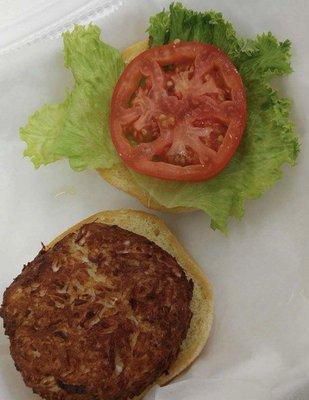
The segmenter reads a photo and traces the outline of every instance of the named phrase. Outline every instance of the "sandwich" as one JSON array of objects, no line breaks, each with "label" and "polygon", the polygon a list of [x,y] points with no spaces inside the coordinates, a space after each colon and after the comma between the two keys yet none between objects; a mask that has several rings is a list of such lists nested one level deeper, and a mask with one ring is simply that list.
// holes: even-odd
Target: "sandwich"
[{"label": "sandwich", "polygon": [[132,210],[100,212],[74,225],[40,250],[34,260],[25,265],[21,273],[5,291],[0,313],[4,322],[5,331],[10,340],[11,355],[27,386],[46,400],[122,400],[141,398],[153,385],[164,385],[190,366],[203,349],[209,334],[213,317],[213,298],[211,286],[199,267],[161,220],[155,216]]},{"label": "sandwich", "polygon": [[232,25],[215,11],[197,12],[173,3],[168,10],[164,10],[150,18],[146,39],[134,44],[122,52],[100,40],[99,26],[75,26],[73,31],[63,33],[65,66],[71,70],[75,82],[62,103],[45,105],[31,116],[20,132],[21,139],[28,145],[24,153],[37,167],[65,158],[75,171],[95,169],[107,182],[136,197],[147,207],[168,211],[202,210],[210,216],[212,228],[226,232],[230,218],[240,219],[243,215],[245,200],[259,197],[281,178],[283,164],[296,164],[299,145],[294,125],[290,118],[290,102],[270,86],[271,78],[291,72],[290,59],[291,43],[287,40],[280,42],[270,33],[259,35],[253,40],[238,37]]}]

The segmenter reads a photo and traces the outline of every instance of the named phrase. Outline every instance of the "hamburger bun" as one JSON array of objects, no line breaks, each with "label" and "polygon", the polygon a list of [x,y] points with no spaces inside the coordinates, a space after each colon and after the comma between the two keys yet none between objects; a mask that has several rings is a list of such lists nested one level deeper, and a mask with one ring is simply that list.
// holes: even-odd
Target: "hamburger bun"
[{"label": "hamburger bun", "polygon": [[204,273],[201,270],[199,266],[183,247],[175,236],[160,218],[151,214],[134,210],[118,210],[116,211],[104,211],[93,215],[83,220],[60,235],[49,244],[47,248],[54,246],[61,239],[68,234],[75,231],[83,225],[94,221],[110,225],[115,225],[145,237],[159,246],[173,256],[184,270],[187,276],[192,279],[194,286],[191,308],[193,315],[188,333],[177,359],[169,369],[169,373],[160,377],[157,383],[160,385],[165,385],[190,366],[193,361],[197,358],[207,341],[213,321],[213,293],[211,285]]},{"label": "hamburger bun", "polygon": [[11,343],[11,352],[17,369],[22,373],[25,383],[44,398],[51,400],[89,400],[94,398],[101,400],[139,398],[154,384],[164,385],[188,367],[200,353],[207,340],[213,319],[213,300],[211,286],[195,262],[159,218],[145,213],[129,210],[100,212],[74,225],[43,248],[36,258],[24,267],[23,271],[6,291],[0,312]]}]

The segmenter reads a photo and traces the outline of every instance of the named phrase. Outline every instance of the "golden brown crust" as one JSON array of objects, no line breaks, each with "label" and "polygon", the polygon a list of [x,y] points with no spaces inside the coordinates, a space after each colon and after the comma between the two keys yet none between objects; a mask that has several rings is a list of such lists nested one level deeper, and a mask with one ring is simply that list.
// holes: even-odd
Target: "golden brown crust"
[{"label": "golden brown crust", "polygon": [[48,247],[52,246],[69,233],[77,230],[81,225],[95,221],[101,222],[107,224],[115,224],[123,228],[144,236],[165,250],[174,257],[193,281],[194,283],[194,290],[191,304],[191,308],[193,315],[188,333],[181,350],[175,362],[170,366],[168,374],[160,377],[157,383],[162,386],[166,384],[190,366],[193,361],[197,358],[205,345],[209,335],[213,320],[213,295],[212,288],[207,278],[201,270],[199,266],[183,247],[161,219],[153,215],[139,211],[131,210],[119,210],[115,211],[102,211],[87,218],[75,225],[52,241]]},{"label": "golden brown crust", "polygon": [[26,384],[48,400],[93,400],[93,398],[111,400],[124,400],[146,389],[164,373],[176,358],[189,327],[192,314],[190,307],[193,285],[175,259],[160,247],[145,237],[124,229],[114,224],[104,224],[98,217],[95,221],[87,222],[74,231],[69,230],[63,238],[47,248],[43,249],[35,259],[28,264],[5,292],[2,310],[6,331],[11,341],[11,352],[17,368],[21,371]]}]

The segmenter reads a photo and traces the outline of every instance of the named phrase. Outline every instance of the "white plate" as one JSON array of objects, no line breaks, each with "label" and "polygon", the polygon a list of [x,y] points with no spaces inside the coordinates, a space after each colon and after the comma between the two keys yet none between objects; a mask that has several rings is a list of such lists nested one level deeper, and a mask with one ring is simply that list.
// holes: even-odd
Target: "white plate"
[{"label": "white plate", "polygon": [[[308,270],[309,204],[309,171],[308,132],[309,77],[309,30],[308,26],[309,4],[306,0],[290,1],[286,0],[258,1],[198,0],[184,2],[193,8],[220,10],[231,20],[240,34],[251,37],[257,33],[270,30],[280,39],[290,38],[293,43],[293,62],[294,74],[277,82],[283,94],[288,94],[294,101],[293,113],[303,144],[298,166],[292,169],[286,168],[283,180],[259,200],[247,202],[245,218],[239,223],[231,222],[229,236],[225,237],[209,228],[209,218],[198,212],[180,215],[162,215],[167,222],[203,267],[214,285],[216,297],[216,318],[211,338],[206,349],[196,363],[178,382],[156,392],[156,400],[244,399],[248,400],[289,399],[309,399],[309,274]],[[24,145],[18,138],[18,128],[25,123],[29,115],[45,102],[54,102],[62,99],[65,86],[70,86],[72,81],[69,73],[63,68],[61,30],[73,23],[93,20],[102,27],[104,40],[121,48],[145,36],[149,16],[160,10],[168,2],[135,0],[117,1],[84,1],[0,0],[0,134],[1,246],[0,293],[21,270],[23,264],[32,259],[39,250],[41,241],[46,242],[80,219],[101,209],[134,208],[143,209],[137,201],[104,183],[93,171],[73,173],[64,161],[36,170],[21,155]],[[26,388],[9,355],[8,340],[0,334],[0,400],[29,400],[37,398]]]}]

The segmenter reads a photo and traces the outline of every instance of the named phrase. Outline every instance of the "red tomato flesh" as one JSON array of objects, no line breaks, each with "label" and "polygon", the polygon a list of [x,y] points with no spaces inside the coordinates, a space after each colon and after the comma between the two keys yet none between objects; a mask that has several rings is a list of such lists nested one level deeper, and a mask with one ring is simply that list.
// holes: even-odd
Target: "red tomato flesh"
[{"label": "red tomato flesh", "polygon": [[246,122],[246,99],[244,87],[240,76],[227,55],[214,46],[195,42],[175,42],[170,44],[152,48],[140,54],[128,64],[120,77],[113,94],[111,107],[110,128],[113,142],[119,154],[127,166],[143,174],[164,179],[184,181],[199,181],[208,179],[218,174],[227,164],[237,149],[244,131]]}]

